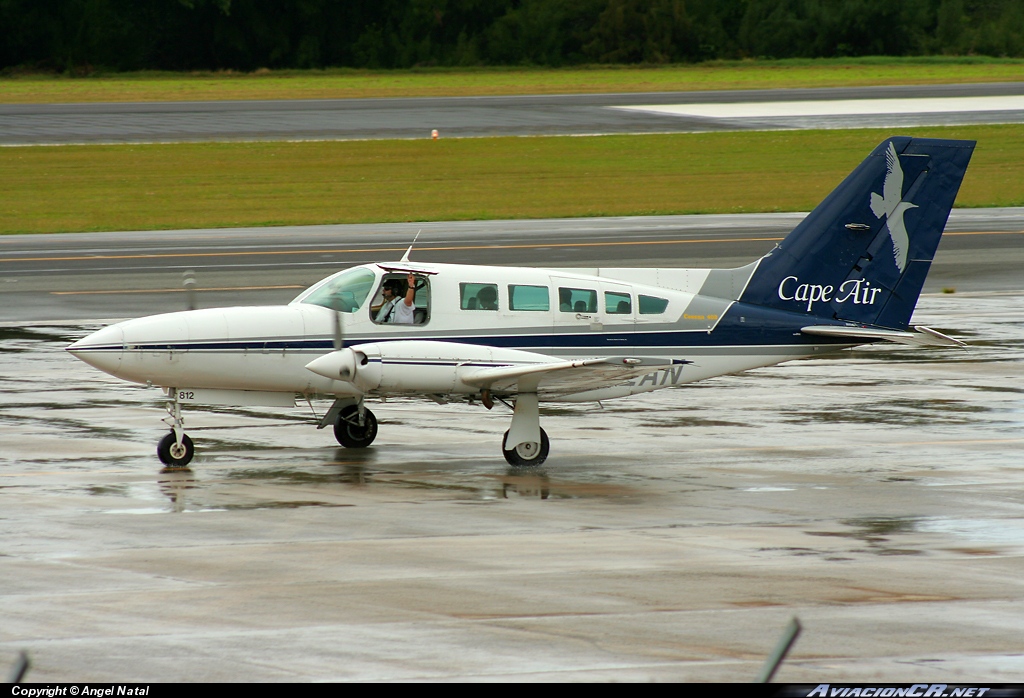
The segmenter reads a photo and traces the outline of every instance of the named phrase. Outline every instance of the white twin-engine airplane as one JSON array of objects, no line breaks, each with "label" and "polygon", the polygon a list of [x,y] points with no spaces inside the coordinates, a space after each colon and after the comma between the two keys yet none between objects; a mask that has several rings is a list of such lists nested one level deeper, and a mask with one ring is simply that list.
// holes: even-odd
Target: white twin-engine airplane
[{"label": "white twin-engine airplane", "polygon": [[[181,407],[186,404],[294,406],[296,399],[334,398],[318,427],[332,426],[340,444],[361,449],[373,443],[379,425],[366,399],[416,395],[441,403],[467,400],[490,409],[496,400],[515,407],[501,446],[505,459],[514,466],[538,466],[548,457],[549,441],[538,420],[540,401],[583,402],[618,398],[877,341],[956,346],[961,343],[932,329],[908,325],[976,142],[896,137],[886,140],[772,251],[746,267],[723,270],[668,268],[543,269],[418,263],[408,260],[359,266],[339,272],[311,287],[286,306],[206,309],[158,315],[111,325],[67,347],[74,356],[118,378],[166,388],[171,431],[158,445],[159,459],[169,467],[184,467],[194,458],[194,444],[185,433]],[[393,296],[407,307],[403,313],[380,307]]]}]

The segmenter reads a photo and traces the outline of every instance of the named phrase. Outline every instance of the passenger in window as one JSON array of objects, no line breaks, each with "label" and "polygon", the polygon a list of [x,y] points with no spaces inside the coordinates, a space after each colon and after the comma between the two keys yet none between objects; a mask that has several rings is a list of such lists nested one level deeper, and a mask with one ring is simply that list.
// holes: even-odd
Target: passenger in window
[{"label": "passenger in window", "polygon": [[[387,279],[382,286],[382,292],[384,303],[376,315],[376,322],[391,324],[415,324],[415,308],[414,300],[416,289],[416,277],[410,272],[405,283],[400,279]],[[403,285],[405,286],[404,297],[403,296]]]},{"label": "passenger in window", "polygon": [[572,294],[571,290],[567,288],[559,288],[559,299],[560,311],[565,312],[572,312],[571,298]]},{"label": "passenger in window", "polygon": [[616,313],[619,314],[629,314],[631,311],[630,302],[626,300],[623,300],[618,302]]},{"label": "passenger in window", "polygon": [[497,291],[495,286],[485,286],[476,294],[476,308],[483,310],[497,310]]}]

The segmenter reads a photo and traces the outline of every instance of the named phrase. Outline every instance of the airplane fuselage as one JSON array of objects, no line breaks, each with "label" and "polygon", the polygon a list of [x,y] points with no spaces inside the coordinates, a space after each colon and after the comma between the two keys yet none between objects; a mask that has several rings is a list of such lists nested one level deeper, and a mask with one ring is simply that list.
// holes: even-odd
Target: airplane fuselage
[{"label": "airplane fuselage", "polygon": [[[619,385],[548,396],[567,401],[600,400],[640,393],[817,354],[849,344],[800,335],[801,315],[744,304],[702,291],[727,289],[735,296],[757,264],[724,274],[717,270],[673,269],[600,269],[572,270],[397,263],[366,265],[343,271],[311,287],[286,306],[220,308],[171,313],[117,323],[68,348],[74,355],[119,378],[187,391],[202,389],[287,393],[306,396],[433,394],[443,396],[476,394],[480,388],[459,381],[457,368],[469,364],[494,366],[536,362],[538,354],[555,359],[584,359],[613,355],[684,360],[626,379]],[[417,324],[383,324],[375,321],[374,293],[384,279],[412,269],[428,282],[417,295]],[[362,388],[349,381],[334,380],[306,369],[308,363],[333,349],[335,314],[340,314],[346,347],[358,347],[370,356],[365,371],[375,372]],[[332,308],[317,303],[332,283],[362,273],[358,290],[367,290],[357,307]],[[475,290],[494,286],[497,297],[492,308],[471,307]]]}]

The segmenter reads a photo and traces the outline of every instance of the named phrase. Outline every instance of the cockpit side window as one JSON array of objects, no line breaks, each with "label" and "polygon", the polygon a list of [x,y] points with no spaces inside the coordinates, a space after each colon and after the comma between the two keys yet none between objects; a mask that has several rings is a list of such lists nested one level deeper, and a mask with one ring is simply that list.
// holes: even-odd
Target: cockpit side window
[{"label": "cockpit side window", "polygon": [[382,277],[381,282],[369,306],[370,319],[376,324],[425,325],[430,319],[430,286],[428,277],[416,276],[416,283],[413,307],[409,308],[404,302],[408,289],[408,274],[400,273],[387,273]]},{"label": "cockpit side window", "polygon": [[303,298],[300,302],[317,305],[342,312],[351,313],[361,308],[373,286],[376,277],[372,271],[364,268],[355,268],[342,273],[318,287]]},{"label": "cockpit side window", "polygon": [[498,301],[498,288],[497,284],[475,283],[460,283],[460,307],[464,310],[488,310],[495,311],[499,310]]}]

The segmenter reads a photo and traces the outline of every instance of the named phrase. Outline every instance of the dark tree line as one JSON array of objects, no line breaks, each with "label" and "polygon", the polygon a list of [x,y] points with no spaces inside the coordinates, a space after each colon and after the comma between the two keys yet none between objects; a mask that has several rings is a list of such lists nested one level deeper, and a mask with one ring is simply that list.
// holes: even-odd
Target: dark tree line
[{"label": "dark tree line", "polygon": [[0,0],[0,66],[68,70],[92,67],[119,70],[177,70],[340,67],[396,68],[417,66],[536,65],[555,66],[588,63],[668,63],[751,57],[785,58],[878,55],[957,55],[1024,56],[1024,0]]}]

